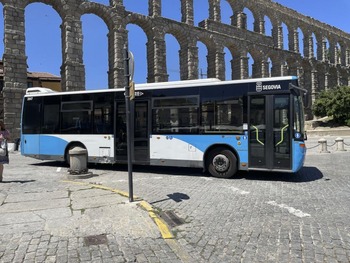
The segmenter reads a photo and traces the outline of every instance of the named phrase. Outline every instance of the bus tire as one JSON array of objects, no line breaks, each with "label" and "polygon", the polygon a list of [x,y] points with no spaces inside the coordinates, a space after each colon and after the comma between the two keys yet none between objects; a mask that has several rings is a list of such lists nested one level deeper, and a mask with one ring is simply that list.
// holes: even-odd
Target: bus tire
[{"label": "bus tire", "polygon": [[225,148],[217,148],[213,150],[208,154],[207,165],[207,167],[210,174],[215,177],[222,178],[230,178],[234,176],[236,174],[237,170],[237,159],[233,152]]}]

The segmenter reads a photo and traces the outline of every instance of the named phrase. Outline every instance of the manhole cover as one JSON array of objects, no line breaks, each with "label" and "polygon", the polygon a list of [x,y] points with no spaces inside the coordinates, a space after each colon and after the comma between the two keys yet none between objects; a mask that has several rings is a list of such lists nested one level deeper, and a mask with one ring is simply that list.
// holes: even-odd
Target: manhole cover
[{"label": "manhole cover", "polygon": [[100,234],[102,235],[95,235],[84,237],[84,242],[85,246],[97,245],[106,244],[107,244],[108,241],[107,238],[105,234]]},{"label": "manhole cover", "polygon": [[170,227],[174,227],[178,226],[182,224],[184,224],[185,221],[177,216],[173,211],[161,211],[159,215]]}]

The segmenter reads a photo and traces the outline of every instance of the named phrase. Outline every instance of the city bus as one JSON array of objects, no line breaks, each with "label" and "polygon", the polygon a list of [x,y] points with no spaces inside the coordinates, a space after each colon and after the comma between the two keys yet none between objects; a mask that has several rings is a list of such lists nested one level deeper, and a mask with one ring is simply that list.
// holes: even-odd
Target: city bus
[{"label": "city bus", "polygon": [[303,166],[306,151],[305,144],[303,95],[307,91],[298,86],[298,78],[293,76],[225,81],[209,79],[140,84],[135,87],[135,96],[130,105],[132,118],[130,135],[126,129],[125,89],[112,89],[65,92],[57,92],[44,88],[29,88],[24,96],[21,123],[21,154],[42,160],[69,161],[69,149],[79,146],[87,150],[89,163],[127,163],[127,135],[132,137],[132,164],[202,168],[214,177],[225,178],[233,177],[239,171],[273,171],[295,173]]}]

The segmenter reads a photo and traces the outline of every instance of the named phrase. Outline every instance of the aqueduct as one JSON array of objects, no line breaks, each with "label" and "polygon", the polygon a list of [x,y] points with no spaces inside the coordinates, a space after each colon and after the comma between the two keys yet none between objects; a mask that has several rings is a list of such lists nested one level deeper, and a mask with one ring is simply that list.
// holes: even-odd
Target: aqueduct
[{"label": "aqueduct", "polygon": [[[168,81],[166,55],[165,34],[172,34],[179,43],[180,78],[184,80],[198,78],[198,51],[197,42],[203,42],[207,49],[207,76],[225,79],[224,49],[228,49],[232,56],[231,67],[233,79],[243,79],[251,77],[261,77],[291,75],[298,75],[302,86],[309,90],[311,104],[319,91],[339,85],[350,85],[350,35],[345,32],[269,0],[200,0],[209,2],[208,18],[194,26],[194,0],[179,0],[181,5],[181,22],[162,17],[162,0],[148,0],[148,15],[142,15],[126,10],[122,0],[109,0],[109,6],[86,0],[0,0],[3,6],[4,20],[4,87],[0,98],[2,114],[6,125],[10,128],[14,138],[19,137],[20,114],[21,102],[27,86],[27,59],[25,51],[25,10],[28,5],[34,3],[43,3],[51,6],[59,15],[62,20],[61,26],[62,38],[62,63],[61,67],[62,89],[68,91],[85,89],[85,69],[82,51],[83,39],[81,17],[85,14],[94,14],[102,19],[108,28],[108,88],[120,88],[124,86],[123,56],[122,49],[128,38],[127,25],[132,24],[139,26],[147,35],[147,82]],[[232,10],[231,24],[221,23],[221,1],[227,1]],[[254,30],[248,30],[246,9],[251,11],[254,18]],[[266,19],[272,23],[272,36],[266,34]],[[253,58],[254,62],[249,75],[248,53]],[[284,30],[288,30],[288,47],[284,47],[284,39],[285,34]]]}]

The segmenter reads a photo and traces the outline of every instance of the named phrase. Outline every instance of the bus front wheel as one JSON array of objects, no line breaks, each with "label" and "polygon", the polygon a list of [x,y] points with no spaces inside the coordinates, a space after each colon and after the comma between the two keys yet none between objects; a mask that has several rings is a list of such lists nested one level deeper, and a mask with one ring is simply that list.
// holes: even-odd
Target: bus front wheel
[{"label": "bus front wheel", "polygon": [[208,170],[211,175],[215,177],[222,178],[230,178],[236,174],[237,170],[237,159],[235,155],[230,150],[223,148],[218,148],[211,151],[208,156],[207,165]]}]

